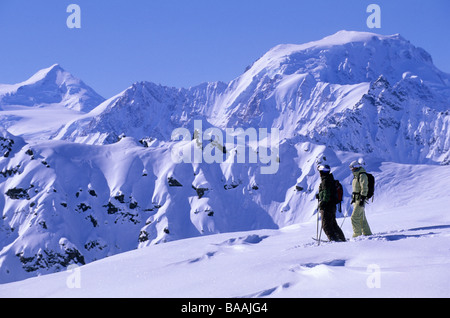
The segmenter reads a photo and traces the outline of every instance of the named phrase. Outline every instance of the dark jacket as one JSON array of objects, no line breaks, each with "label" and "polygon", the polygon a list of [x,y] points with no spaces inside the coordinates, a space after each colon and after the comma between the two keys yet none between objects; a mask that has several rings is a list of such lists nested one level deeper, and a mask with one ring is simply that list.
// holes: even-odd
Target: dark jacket
[{"label": "dark jacket", "polygon": [[337,202],[337,194],[335,181],[334,176],[330,173],[321,173],[321,182],[319,186],[319,206],[323,208],[335,206]]}]

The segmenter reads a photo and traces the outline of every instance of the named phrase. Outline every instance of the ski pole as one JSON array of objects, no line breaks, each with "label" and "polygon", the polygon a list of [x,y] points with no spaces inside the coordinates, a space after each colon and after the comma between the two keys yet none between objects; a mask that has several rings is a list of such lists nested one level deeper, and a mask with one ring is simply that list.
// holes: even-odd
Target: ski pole
[{"label": "ski pole", "polygon": [[[318,238],[318,246],[320,246],[321,239],[321,235],[323,227],[323,220],[321,223],[320,230]],[[318,211],[318,215],[320,213],[319,209]]]},{"label": "ski pole", "polygon": [[317,217],[317,221],[316,226],[317,227],[316,232],[316,237],[318,240],[319,232],[319,212],[316,208]]},{"label": "ski pole", "polygon": [[317,223],[316,228],[317,226],[316,233],[316,237],[318,240],[319,236],[319,201],[318,199],[318,204],[316,209],[317,217]]},{"label": "ski pole", "polygon": [[348,212],[348,207],[345,211],[344,218],[342,222],[340,227],[342,228],[343,225],[347,216]]}]

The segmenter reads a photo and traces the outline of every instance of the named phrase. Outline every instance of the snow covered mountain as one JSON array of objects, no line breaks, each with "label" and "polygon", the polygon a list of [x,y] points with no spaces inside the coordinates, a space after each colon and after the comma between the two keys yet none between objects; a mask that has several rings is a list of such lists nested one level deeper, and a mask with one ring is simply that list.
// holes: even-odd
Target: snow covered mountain
[{"label": "snow covered mountain", "polygon": [[[205,83],[189,89],[170,88],[147,82],[139,82],[107,100],[97,97],[88,88],[71,90],[69,84],[82,85],[57,65],[39,72],[28,81],[16,85],[0,86],[0,116],[4,128],[0,131],[0,206],[3,212],[0,222],[0,282],[9,282],[65,269],[70,264],[84,264],[133,249],[202,235],[263,229],[275,229],[314,220],[319,177],[316,170],[316,158],[324,158],[333,168],[333,173],[345,186],[344,212],[349,211],[350,175],[348,162],[363,156],[369,170],[382,177],[377,184],[377,196],[387,199],[393,182],[400,182],[380,173],[383,162],[392,161],[398,164],[427,164],[434,168],[447,169],[450,162],[449,110],[450,106],[450,76],[438,70],[433,64],[429,54],[397,35],[383,36],[370,33],[341,31],[322,40],[300,45],[282,45],[275,47],[255,62],[240,76],[229,83]],[[184,126],[193,135],[186,147],[199,148],[199,139],[195,137],[195,121],[200,121],[204,130],[215,126],[223,132],[227,128],[278,128],[280,132],[279,152],[276,161],[280,166],[275,174],[261,174],[265,162],[177,163],[172,160],[172,150],[177,141],[171,141],[172,130]],[[46,107],[33,107],[33,118],[42,118],[49,104],[56,103],[66,110],[53,117],[51,128],[28,126],[29,121],[17,121],[14,104],[22,105],[20,109],[45,103]],[[226,143],[219,149],[233,159],[239,151],[235,144]],[[201,144],[203,150],[211,144],[206,136]],[[249,151],[262,151],[249,144]]]},{"label": "snow covered mountain", "polygon": [[97,94],[94,90],[78,79],[66,71],[59,64],[55,64],[50,67],[39,71],[27,80],[17,84],[0,84],[0,110],[8,105],[33,106],[43,106],[53,104],[60,104],[67,108],[78,111],[87,112],[91,110],[105,99]]},{"label": "snow covered mountain", "polygon": [[139,140],[143,138],[156,138],[160,140],[170,140],[173,129],[186,126],[194,120],[203,118],[208,112],[208,108],[226,88],[226,84],[220,82],[214,83],[205,83],[189,89],[181,89],[166,87],[147,82],[138,82],[119,94],[107,100],[91,112],[82,118],[72,120],[58,132],[55,138],[93,144],[113,143],[117,141],[121,135],[131,136]]},{"label": "snow covered mountain", "polygon": [[[313,142],[324,143],[337,150],[379,154],[381,158],[403,162],[449,162],[448,110],[450,97],[450,75],[440,71],[433,65],[431,56],[424,50],[416,47],[399,35],[383,36],[370,33],[342,31],[321,40],[301,45],[280,45],[272,49],[259,59],[242,75],[227,85],[220,83],[210,83],[188,90],[168,88],[148,83],[137,83],[112,100],[107,107],[103,105],[88,118],[71,122],[59,132],[56,138],[82,142],[88,140],[92,143],[109,143],[117,141],[117,137],[124,134],[139,139],[148,137],[169,140],[171,131],[177,127],[183,127],[193,118],[202,117],[212,125],[223,129],[227,127],[276,127],[280,129],[282,138],[291,138],[298,135],[304,136]],[[389,150],[401,146],[404,154],[399,156]]]},{"label": "snow covered mountain", "polygon": [[71,119],[76,118],[98,106],[104,99],[91,88],[56,64],[48,68],[39,71],[26,81],[16,84],[0,84],[0,125],[14,135],[19,135],[28,140],[47,140]]}]

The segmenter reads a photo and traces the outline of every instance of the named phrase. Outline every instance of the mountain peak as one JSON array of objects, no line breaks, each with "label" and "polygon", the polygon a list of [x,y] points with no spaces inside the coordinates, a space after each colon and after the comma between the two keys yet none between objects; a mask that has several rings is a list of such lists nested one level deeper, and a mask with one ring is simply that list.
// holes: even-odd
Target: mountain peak
[{"label": "mountain peak", "polygon": [[325,48],[329,48],[335,46],[341,46],[346,44],[353,43],[361,42],[366,43],[371,41],[392,40],[405,40],[400,34],[388,35],[382,35],[375,33],[370,32],[352,31],[342,30],[330,35],[325,37],[321,39],[301,44],[282,44],[278,45],[271,49],[268,53],[273,52],[279,52],[283,53],[308,50],[308,49]]},{"label": "mountain peak", "polygon": [[48,73],[54,71],[60,71],[64,72],[65,71],[60,64],[56,63],[47,68],[43,69],[37,72],[46,72]]},{"label": "mountain peak", "polygon": [[448,78],[433,65],[431,56],[424,49],[415,46],[398,34],[384,35],[368,32],[350,31],[343,30],[319,40],[301,44],[283,44],[275,46],[249,67],[240,82],[251,82],[254,78],[258,79],[266,75],[272,78],[276,76],[288,76],[294,74],[310,74],[316,81],[321,82],[344,84],[355,84],[365,82],[372,82],[382,75],[390,82],[394,83],[401,79],[404,72],[412,72],[426,82],[432,82],[442,86],[442,78]]},{"label": "mountain peak", "polygon": [[23,82],[11,85],[0,85],[0,101],[2,105],[20,105],[29,106],[60,103],[68,108],[81,111],[89,111],[105,100],[91,88],[70,73],[65,70],[58,64],[54,64],[49,67],[40,70]]},{"label": "mountain peak", "polygon": [[47,68],[42,69],[38,71],[28,79],[25,81],[18,84],[21,85],[29,85],[43,80],[51,76],[55,76],[59,73],[67,73],[65,74],[71,76],[71,74],[67,72],[58,64],[53,64],[53,65]]},{"label": "mountain peak", "polygon": [[400,34],[388,35],[382,35],[375,33],[370,32],[354,31],[341,30],[333,34],[328,36],[318,41],[309,43],[329,43],[335,45],[340,45],[348,43],[359,42],[366,42],[374,40],[397,39],[403,39]]}]

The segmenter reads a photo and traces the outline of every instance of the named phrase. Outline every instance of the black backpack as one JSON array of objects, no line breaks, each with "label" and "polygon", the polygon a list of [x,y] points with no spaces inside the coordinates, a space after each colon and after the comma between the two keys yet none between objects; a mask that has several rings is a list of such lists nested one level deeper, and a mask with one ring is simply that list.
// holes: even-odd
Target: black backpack
[{"label": "black backpack", "polygon": [[373,197],[374,193],[375,183],[375,179],[373,175],[369,173],[365,172],[361,172],[367,175],[368,179],[368,188],[367,199],[369,199]]}]

